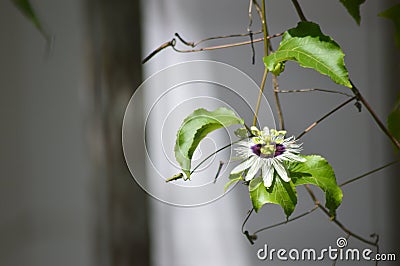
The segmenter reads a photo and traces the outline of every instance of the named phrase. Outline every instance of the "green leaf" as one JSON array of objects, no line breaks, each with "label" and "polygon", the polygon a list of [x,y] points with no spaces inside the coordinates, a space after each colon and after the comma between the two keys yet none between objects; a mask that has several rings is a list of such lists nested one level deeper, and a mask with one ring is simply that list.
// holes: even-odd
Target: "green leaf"
[{"label": "green leaf", "polygon": [[244,124],[243,119],[237,117],[233,111],[223,107],[221,107],[212,112],[206,110],[202,108],[196,110],[184,120],[180,128],[177,133],[177,137],[175,147],[175,155],[176,159],[181,166],[182,170],[186,175],[188,180],[190,179],[191,161],[194,152],[201,140],[211,132],[217,129],[230,126],[236,124]]},{"label": "green leaf", "polygon": [[31,21],[34,25],[42,34],[46,39],[46,40],[50,42],[49,37],[45,31],[44,30],[41,23],[32,6],[29,0],[11,0],[13,3],[27,19]]},{"label": "green leaf", "polygon": [[314,69],[322,74],[327,75],[335,82],[350,88],[352,87],[348,77],[348,72],[344,63],[344,54],[339,45],[331,38],[323,34],[320,29],[319,25],[311,22],[300,22],[296,28],[291,29],[284,33],[282,40],[278,49],[274,52],[264,58],[265,64],[269,71],[283,70],[283,67],[278,65],[288,60],[292,60],[298,62],[302,67]]},{"label": "green leaf", "polygon": [[293,163],[289,165],[288,169],[293,182],[295,186],[307,184],[315,185],[321,188],[325,193],[326,200],[325,205],[329,210],[331,215],[334,216],[336,210],[339,206],[341,204],[343,195],[341,189],[337,184],[334,172],[332,168],[327,161],[323,157],[316,155],[304,156],[307,161],[300,163]]},{"label": "green leaf", "polygon": [[394,6],[379,14],[379,16],[392,20],[395,26],[395,39],[397,47],[400,48],[400,4],[398,4]]},{"label": "green leaf", "polygon": [[287,217],[289,217],[293,212],[297,203],[297,194],[294,185],[291,181],[287,183],[282,180],[279,176],[275,174],[273,183],[270,188],[267,189],[264,185],[262,177],[258,177],[250,181],[249,187],[250,197],[254,208],[257,213],[260,210],[262,206],[268,203],[278,204],[282,207]]},{"label": "green leaf", "polygon": [[226,192],[230,186],[242,180],[244,180],[243,176],[240,174],[231,174],[229,177],[230,180],[225,184],[224,188],[224,192]]},{"label": "green leaf", "polygon": [[400,94],[396,102],[395,106],[390,114],[389,114],[387,122],[389,131],[391,132],[396,139],[400,141]]},{"label": "green leaf", "polygon": [[340,1],[345,7],[351,16],[354,18],[358,25],[359,25],[361,20],[360,11],[360,6],[367,0],[340,0]]}]

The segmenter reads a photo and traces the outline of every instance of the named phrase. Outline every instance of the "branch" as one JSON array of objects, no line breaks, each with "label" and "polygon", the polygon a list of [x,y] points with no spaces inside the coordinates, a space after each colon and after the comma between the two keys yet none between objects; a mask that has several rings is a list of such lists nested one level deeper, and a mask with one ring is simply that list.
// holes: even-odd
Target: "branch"
[{"label": "branch", "polygon": [[264,52],[265,56],[267,56],[269,52],[269,44],[267,36],[268,36],[268,29],[266,21],[266,13],[265,4],[265,0],[261,0],[262,2],[262,25],[264,37]]},{"label": "branch", "polygon": [[[187,46],[193,47],[193,48],[197,46],[202,43],[213,40],[222,39],[234,38],[241,37],[245,37],[250,35],[250,33],[235,34],[218,36],[209,37],[198,41],[196,42],[189,42],[185,40],[177,33],[175,33],[175,35],[181,42]],[[262,29],[258,31],[252,33],[253,35],[257,35],[262,33]]]},{"label": "branch", "polygon": [[252,63],[254,66],[255,62],[255,49],[253,41],[253,33],[251,29],[251,28],[253,21],[253,14],[252,16],[253,8],[253,0],[250,0],[249,3],[249,11],[248,9],[249,23],[247,28],[247,32],[248,31],[251,43],[252,57]]},{"label": "branch", "polygon": [[297,13],[298,13],[298,15],[302,22],[303,21],[307,21],[307,20],[304,14],[300,5],[297,0],[292,0],[292,2],[295,8]]},{"label": "branch", "polygon": [[366,100],[361,94],[357,88],[351,80],[350,80],[352,87],[351,89],[354,94],[357,98],[366,108],[373,118],[376,123],[379,127],[386,135],[399,150],[400,148],[400,143],[391,133],[387,128],[385,125],[379,118],[368,102]]},{"label": "branch", "polygon": [[262,9],[257,1],[258,0],[253,0],[253,3],[256,8],[258,14],[260,19],[260,21],[262,21],[262,17],[263,17],[262,13]]},{"label": "branch", "polygon": [[142,64],[146,63],[149,60],[154,56],[166,48],[172,46],[170,47],[174,47],[176,44],[176,40],[174,37],[172,40],[163,44],[157,48],[146,57],[142,60]]},{"label": "branch", "polygon": [[383,169],[398,163],[400,162],[400,160],[395,160],[385,165],[370,171],[357,177],[356,177],[344,182],[338,186],[342,187],[346,185],[356,181],[365,177],[369,175],[379,171]]},{"label": "branch", "polygon": [[[260,18],[262,22],[264,37],[264,52],[265,56],[267,56],[269,51],[270,45],[269,46],[268,30],[266,20],[265,0],[262,0],[262,6]],[[268,73],[268,69],[265,67],[263,76],[257,101],[255,113],[253,119],[253,125],[256,126],[257,122],[257,118],[260,106],[263,93]]]},{"label": "branch", "polygon": [[364,238],[354,233],[343,225],[341,222],[336,219],[336,217],[332,217],[328,210],[323,206],[322,206],[309,186],[310,185],[305,185],[305,187],[310,196],[316,205],[330,218],[332,222],[333,222],[343,231],[350,236],[351,236],[365,243],[373,246],[378,247],[378,242],[379,238],[377,236],[375,240],[376,241],[371,241]]},{"label": "branch", "polygon": [[274,224],[257,230],[252,234],[255,235],[261,232],[267,230],[283,225],[301,218],[310,214],[316,210],[320,206],[316,205],[314,207],[306,212],[303,213],[290,219]]},{"label": "branch", "polygon": [[244,230],[245,225],[249,219],[252,214],[254,210],[254,208],[250,209],[252,210],[249,210],[247,215],[243,223],[242,222],[242,226],[241,228],[242,232],[253,246],[254,242],[255,239],[256,241],[257,237],[256,235],[250,235],[248,231],[246,230]]},{"label": "branch", "polygon": [[[150,60],[150,59],[163,50],[168,47],[172,47],[176,52],[185,53],[208,51],[227,48],[241,46],[264,41],[264,38],[260,38],[248,41],[245,41],[214,46],[212,46],[196,49],[180,49],[176,48],[177,41],[175,37],[171,40],[163,44],[157,48],[146,57],[142,61],[143,64]],[[227,38],[240,37],[249,36],[249,33],[245,33],[243,34],[236,34],[221,36],[212,37],[201,40],[197,42],[189,42],[184,40],[179,34],[175,34],[179,41],[181,41],[185,46],[195,47],[204,42],[217,39],[223,39]],[[283,35],[283,33],[279,33],[266,37],[269,39],[275,38]],[[259,34],[262,32],[255,32],[251,34]]]},{"label": "branch", "polygon": [[253,119],[253,125],[256,126],[257,122],[259,109],[261,104],[261,101],[263,93],[265,86],[266,81],[268,73],[268,69],[266,68],[265,68],[262,80],[260,87],[260,89],[257,101],[255,112]]},{"label": "branch", "polygon": [[349,99],[337,107],[335,108],[313,123],[300,134],[297,138],[298,139],[299,139],[305,135],[307,133],[321,122],[340,109],[349,103],[358,98],[355,96],[350,99]]},{"label": "branch", "polygon": [[272,81],[273,79],[274,96],[277,110],[278,114],[279,123],[281,131],[285,129],[284,119],[283,116],[283,112],[281,106],[278,92],[279,90],[279,86],[278,82],[277,77],[276,75],[273,75]]},{"label": "branch", "polygon": [[349,97],[353,97],[352,95],[339,91],[330,90],[317,88],[306,88],[308,89],[304,89],[288,90],[277,90],[278,93],[295,93],[312,92],[316,91],[323,92],[336,94],[340,94]]},{"label": "branch", "polygon": [[232,143],[230,143],[222,147],[209,155],[204,159],[190,171],[190,174],[192,174],[204,163],[213,156],[223,150],[227,148],[240,141],[242,140],[237,140],[239,141],[236,141]]}]

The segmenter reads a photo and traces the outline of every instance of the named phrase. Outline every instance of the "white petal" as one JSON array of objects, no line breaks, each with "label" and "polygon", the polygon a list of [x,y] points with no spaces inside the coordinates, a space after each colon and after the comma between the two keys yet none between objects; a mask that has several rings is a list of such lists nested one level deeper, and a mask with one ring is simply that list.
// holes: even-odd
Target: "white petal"
[{"label": "white petal", "polygon": [[263,179],[265,187],[268,188],[272,185],[274,173],[274,169],[269,160],[269,162],[264,164],[262,168],[263,175]]},{"label": "white petal", "polygon": [[289,182],[290,180],[290,179],[287,174],[285,167],[284,168],[283,164],[276,160],[273,160],[272,162],[275,169],[279,175],[285,182]]},{"label": "white petal", "polygon": [[260,168],[261,166],[260,164],[262,159],[257,158],[254,163],[250,168],[245,178],[245,181],[249,181],[249,180],[253,179],[253,178]]},{"label": "white petal", "polygon": [[240,173],[249,168],[253,163],[256,158],[257,157],[253,156],[251,157],[247,160],[243,162],[234,168],[231,172],[231,174],[235,174]]},{"label": "white petal", "polygon": [[307,160],[295,154],[289,152],[285,152],[287,153],[282,154],[282,157],[286,158],[286,160],[291,161],[305,162]]}]

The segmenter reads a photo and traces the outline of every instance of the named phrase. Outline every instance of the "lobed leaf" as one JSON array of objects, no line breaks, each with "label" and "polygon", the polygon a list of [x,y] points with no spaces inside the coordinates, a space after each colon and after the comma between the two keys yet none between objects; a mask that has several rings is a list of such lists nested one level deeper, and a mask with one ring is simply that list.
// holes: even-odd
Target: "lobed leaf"
[{"label": "lobed leaf", "polygon": [[180,128],[177,133],[177,137],[175,147],[175,156],[187,178],[190,179],[191,164],[191,160],[195,150],[202,139],[205,137],[211,132],[220,128],[227,127],[236,124],[244,124],[243,119],[237,117],[233,111],[223,107],[221,107],[212,112],[206,110],[202,108],[196,110],[184,120]]},{"label": "lobed leaf", "polygon": [[327,75],[335,82],[350,88],[352,87],[348,77],[348,72],[344,63],[344,54],[339,45],[331,38],[323,34],[320,29],[319,25],[311,22],[299,22],[297,27],[289,30],[284,33],[282,40],[278,49],[275,52],[263,58],[267,69],[277,75],[283,71],[284,67],[281,64],[288,60],[292,60],[298,62],[302,67],[314,69],[322,74]]},{"label": "lobed leaf", "polygon": [[325,193],[326,200],[325,205],[329,210],[331,215],[335,217],[335,212],[341,203],[343,195],[341,190],[336,182],[336,178],[334,172],[332,168],[329,164],[326,159],[318,155],[303,156],[306,158],[306,161],[301,163],[294,163],[289,166],[289,170],[291,178],[295,186],[307,184],[315,185],[322,189]]},{"label": "lobed leaf", "polygon": [[260,210],[262,206],[268,203],[278,204],[282,207],[287,217],[289,217],[293,212],[297,203],[297,193],[294,186],[293,182],[285,182],[276,174],[274,180],[270,188],[265,187],[261,176],[254,179],[250,181],[249,188],[250,197],[254,208],[257,213]]}]

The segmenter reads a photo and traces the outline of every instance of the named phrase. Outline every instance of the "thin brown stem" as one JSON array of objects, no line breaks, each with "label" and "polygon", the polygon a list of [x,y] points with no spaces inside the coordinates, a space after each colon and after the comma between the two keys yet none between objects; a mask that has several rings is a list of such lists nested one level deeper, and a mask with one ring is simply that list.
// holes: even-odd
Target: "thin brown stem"
[{"label": "thin brown stem", "polygon": [[340,94],[349,97],[353,97],[353,96],[347,93],[346,93],[339,91],[330,90],[317,88],[308,88],[306,89],[287,90],[279,90],[276,92],[281,93],[295,93],[312,92],[316,91],[323,92],[336,94]]},{"label": "thin brown stem", "polygon": [[307,21],[307,20],[298,1],[296,0],[292,0],[292,2],[300,19],[302,21]]},{"label": "thin brown stem", "polygon": [[[269,50],[269,45],[268,32],[266,20],[265,0],[262,0],[262,12],[261,17],[263,29],[264,37],[264,53],[267,57]],[[265,67],[263,76],[257,101],[255,113],[253,119],[253,125],[256,126],[257,122],[258,114],[265,85],[268,74],[268,69]]]},{"label": "thin brown stem", "polygon": [[221,171],[224,164],[224,162],[222,161],[220,161],[217,172],[216,173],[214,180],[214,184],[216,183]]},{"label": "thin brown stem", "polygon": [[253,21],[253,14],[252,16],[253,8],[253,0],[249,0],[249,6],[248,13],[249,19],[248,30],[247,28],[248,32],[251,32],[251,28]]},{"label": "thin brown stem", "polygon": [[256,106],[255,113],[253,119],[253,125],[256,126],[257,124],[258,114],[261,103],[261,101],[263,93],[265,86],[266,81],[268,73],[268,69],[266,68],[265,68],[262,80],[258,97]]},{"label": "thin brown stem", "polygon": [[265,56],[267,56],[269,52],[269,42],[267,37],[268,35],[268,28],[266,20],[266,13],[265,0],[262,0],[262,25],[264,37],[264,52]]},{"label": "thin brown stem", "polygon": [[265,231],[279,226],[284,225],[290,222],[297,220],[310,214],[315,211],[318,207],[318,205],[315,205],[314,207],[306,212],[303,213],[299,215],[289,219],[272,225],[256,230],[253,234],[254,235],[263,231]]},{"label": "thin brown stem", "polygon": [[274,93],[275,102],[277,110],[279,122],[280,129],[283,130],[285,129],[283,114],[279,97],[279,85],[278,80],[276,75],[273,75],[272,79],[273,83]]},{"label": "thin brown stem", "polygon": [[[212,40],[225,39],[241,37],[246,37],[250,35],[250,33],[233,34],[227,35],[216,36],[210,37],[200,40],[196,42],[191,42],[187,41],[181,36],[177,33],[175,33],[175,35],[181,42],[187,46],[193,47],[193,48],[205,42],[211,41]],[[253,35],[257,35],[262,33],[262,30],[258,30],[260,31],[252,32]]]},{"label": "thin brown stem", "polygon": [[252,214],[254,210],[254,208],[250,209],[252,210],[249,210],[243,223],[241,228],[242,232],[253,246],[254,242],[255,239],[256,241],[257,237],[255,234],[250,235],[248,231],[246,230],[244,230],[244,228],[247,222]]},{"label": "thin brown stem", "polygon": [[400,149],[400,143],[391,133],[387,128],[383,122],[381,121],[376,113],[367,101],[361,94],[357,88],[353,83],[354,82],[350,81],[352,85],[351,89],[357,98],[366,108],[371,115],[378,126],[392,142],[397,148],[398,149]]},{"label": "thin brown stem", "polygon": [[[177,52],[183,53],[187,53],[207,51],[215,50],[233,47],[236,47],[264,41],[264,38],[259,38],[248,41],[245,41],[220,45],[213,46],[196,49],[180,49],[176,48],[176,37],[171,40],[161,45],[153,51],[144,59],[142,61],[143,64],[150,60],[153,57],[166,48],[171,47]],[[212,37],[201,40],[197,42],[189,42],[185,40],[178,34],[178,40],[182,42],[185,46],[195,47],[202,43],[210,40],[221,39],[236,37],[240,37],[249,36],[250,33],[246,33],[242,34],[236,34],[221,36]],[[266,37],[269,39],[275,38],[283,35],[283,33],[279,33]],[[258,31],[251,34],[260,34],[262,31]]]},{"label": "thin brown stem", "polygon": [[262,20],[262,16],[263,18],[262,13],[262,9],[259,4],[256,0],[253,0],[253,3],[256,8],[258,14],[260,19],[261,22]]},{"label": "thin brown stem", "polygon": [[230,147],[235,144],[239,142],[241,140],[237,140],[239,141],[236,141],[232,143],[230,143],[220,148],[214,152],[210,154],[206,157],[190,171],[190,174],[192,174],[204,163],[209,159],[216,154],[229,147]]},{"label": "thin brown stem", "polygon": [[345,106],[349,103],[357,98],[358,97],[354,96],[338,106],[331,111],[326,114],[319,119],[313,123],[302,132],[297,138],[298,139],[300,139],[302,137],[315,127],[321,122],[327,118],[331,115]]},{"label": "thin brown stem", "polygon": [[354,233],[346,227],[339,221],[329,213],[328,209],[321,205],[311,188],[310,189],[309,185],[305,185],[305,187],[310,196],[315,204],[330,218],[332,222],[333,222],[343,231],[350,236],[351,236],[367,244],[377,247],[377,238],[375,242],[366,239]]},{"label": "thin brown stem", "polygon": [[174,47],[176,44],[176,40],[174,37],[172,40],[161,45],[153,51],[146,57],[142,60],[142,64],[146,63],[148,61],[157,54],[163,50],[168,47]]},{"label": "thin brown stem", "polygon": [[370,171],[357,177],[356,177],[344,182],[338,186],[342,187],[349,184],[354,182],[367,176],[374,173],[379,171],[396,164],[400,162],[400,160],[397,160],[393,161],[380,167]]},{"label": "thin brown stem", "polygon": [[[256,43],[264,41],[264,38],[259,38],[257,39],[253,39],[253,41],[249,40],[250,41],[245,41],[233,43],[226,44],[213,46],[196,49],[186,49],[188,50],[183,49],[179,49],[174,46],[172,46],[173,48],[176,52],[185,53],[189,53],[198,52],[215,50],[228,48],[242,46],[247,45],[253,43],[251,42]],[[283,33],[280,33],[266,37],[269,39],[275,38],[281,36],[282,36]]]}]

